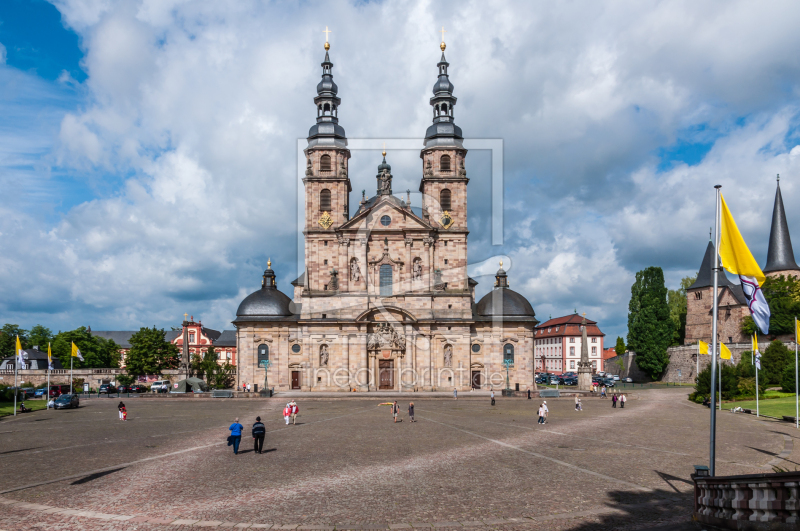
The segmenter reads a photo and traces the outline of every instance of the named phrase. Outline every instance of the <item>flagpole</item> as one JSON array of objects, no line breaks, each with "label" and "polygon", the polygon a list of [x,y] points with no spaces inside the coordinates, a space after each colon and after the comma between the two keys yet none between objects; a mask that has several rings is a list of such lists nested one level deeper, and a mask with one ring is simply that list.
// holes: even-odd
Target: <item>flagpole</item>
[{"label": "flagpole", "polygon": [[722,369],[721,365],[722,361],[721,356],[721,348],[719,355],[717,359],[718,367],[718,379],[719,401],[719,410],[722,411]]},{"label": "flagpole", "polygon": [[[720,217],[720,191],[721,185],[715,185],[716,194],[715,211],[715,249],[713,267],[713,292],[712,329],[712,355],[717,356],[717,330],[718,308],[718,287],[719,263]],[[716,432],[716,364],[712,358],[711,369],[711,378],[710,431],[709,472],[711,477],[715,476],[715,454]]]},{"label": "flagpole", "polygon": [[[759,391],[758,378],[758,374],[760,363],[760,361],[759,362],[755,364],[756,387],[756,392],[757,414],[757,419],[760,415],[759,414]],[[755,335],[756,341],[757,343],[757,330],[754,335]],[[758,350],[756,347],[756,351]],[[760,359],[760,355],[759,358]]]},{"label": "flagpole", "polygon": [[796,336],[795,341],[795,376],[796,398],[796,429],[800,427],[798,417],[800,417],[800,395],[798,395],[798,340],[797,336],[798,324],[797,317],[795,317],[795,332]]},{"label": "flagpole", "polygon": [[[20,356],[19,349],[15,348],[17,350],[15,362],[14,366],[15,368],[15,372],[14,395],[14,416],[18,415],[17,414],[17,405],[16,407],[18,390],[17,387],[17,375],[18,367],[20,363]],[[19,342],[19,339],[17,335],[17,342]]]},{"label": "flagpole", "polygon": [[700,343],[698,340],[697,347],[696,366],[696,375],[695,373],[696,378],[699,378],[699,365],[700,347]]},{"label": "flagpole", "polygon": [[52,344],[48,343],[48,359],[47,382],[47,386],[45,394],[46,405],[46,409],[49,410],[50,377],[51,363],[51,345]]},{"label": "flagpole", "polygon": [[74,382],[73,373],[73,357],[75,357],[71,355],[70,358],[71,363],[69,364],[71,365],[70,370],[70,394],[73,394],[73,380]]}]

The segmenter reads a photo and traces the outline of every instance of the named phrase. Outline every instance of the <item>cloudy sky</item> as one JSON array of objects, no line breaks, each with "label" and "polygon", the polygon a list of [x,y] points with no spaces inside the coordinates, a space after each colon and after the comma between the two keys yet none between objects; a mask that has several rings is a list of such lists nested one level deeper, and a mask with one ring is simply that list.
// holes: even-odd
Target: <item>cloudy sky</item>
[{"label": "cloudy sky", "polygon": [[[504,244],[492,246],[490,154],[476,149],[468,154],[470,258],[482,294],[490,287],[498,256],[508,256],[511,287],[529,297],[540,319],[585,310],[611,338],[625,334],[630,286],[637,270],[653,264],[664,268],[669,288],[698,269],[713,220],[713,185],[719,183],[756,258],[765,263],[776,174],[780,173],[789,224],[800,243],[800,214],[792,208],[800,199],[800,106],[799,5],[795,2],[620,1],[616,2],[276,2],[241,0],[5,0],[0,7],[0,321],[29,327],[40,322],[56,330],[90,324],[95,329],[135,329],[143,325],[176,326],[186,311],[215,329],[229,328],[240,299],[260,286],[260,276],[270,256],[283,292],[297,275],[297,139],[305,137],[315,118],[313,99],[321,71],[325,26],[331,28],[331,57],[342,103],[339,118],[350,139],[420,139],[432,118],[428,101],[436,75],[442,25],[456,97],[455,118],[467,138],[503,139]],[[359,150],[351,158],[352,204],[357,204],[362,189],[373,195],[379,151]],[[416,189],[422,173],[418,150],[390,150],[395,190]]]}]

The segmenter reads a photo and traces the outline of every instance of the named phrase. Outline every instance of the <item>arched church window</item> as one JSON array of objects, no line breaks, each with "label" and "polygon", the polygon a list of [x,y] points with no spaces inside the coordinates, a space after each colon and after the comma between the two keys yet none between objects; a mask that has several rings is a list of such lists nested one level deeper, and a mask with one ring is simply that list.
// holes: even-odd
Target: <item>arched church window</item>
[{"label": "arched church window", "polygon": [[323,107],[323,114],[327,116],[328,115],[330,114],[331,108],[329,103],[325,103]]},{"label": "arched church window", "polygon": [[442,155],[440,159],[440,170],[444,172],[447,172],[451,171],[451,159],[449,155]]},{"label": "arched church window", "polygon": [[326,154],[321,156],[320,161],[320,171],[331,171],[331,156]]},{"label": "arched church window", "polygon": [[327,189],[323,189],[320,193],[320,211],[331,212],[331,192]]},{"label": "arched church window", "polygon": [[506,360],[510,360],[510,361],[513,366],[514,360],[514,346],[511,344],[505,344],[503,350],[503,357],[504,363]]},{"label": "arched church window", "polygon": [[392,266],[388,264],[380,265],[379,282],[380,280],[380,296],[385,297],[392,296]]},{"label": "arched church window", "polygon": [[441,109],[442,114],[447,115],[448,111],[448,108],[446,103],[443,103]]},{"label": "arched church window", "polygon": [[451,202],[451,191],[448,189],[443,189],[440,193],[440,206],[442,211],[451,211],[452,207]]},{"label": "arched church window", "polygon": [[264,344],[260,344],[257,349],[259,366],[262,361],[266,361],[269,360],[269,349],[268,345]]}]

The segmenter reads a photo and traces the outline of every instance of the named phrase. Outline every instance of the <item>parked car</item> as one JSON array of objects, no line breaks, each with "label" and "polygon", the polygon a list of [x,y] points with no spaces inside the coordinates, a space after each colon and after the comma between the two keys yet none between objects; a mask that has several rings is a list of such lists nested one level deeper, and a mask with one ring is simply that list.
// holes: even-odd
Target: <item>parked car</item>
[{"label": "parked car", "polygon": [[575,386],[579,383],[578,382],[577,378],[571,377],[573,378],[567,378],[563,380],[563,385],[568,386]]},{"label": "parked car", "polygon": [[117,388],[114,385],[110,384],[102,384],[98,390],[98,394],[105,394],[109,395],[113,394],[117,394],[118,392]]},{"label": "parked car", "polygon": [[42,397],[45,395],[46,389],[44,388],[39,388],[41,389],[36,389],[34,395],[36,397]]},{"label": "parked car", "polygon": [[54,400],[54,409],[75,408],[79,407],[79,397],[75,394],[62,394]]},{"label": "parked car", "polygon": [[604,385],[607,387],[614,387],[615,385],[615,383],[613,379],[612,378],[608,378],[603,381],[603,385]]},{"label": "parked car", "polygon": [[131,386],[127,385],[121,385],[117,388],[117,392],[121,394],[122,393],[127,393],[131,392]]},{"label": "parked car", "polygon": [[142,385],[133,385],[131,386],[130,387],[130,392],[135,393],[146,393],[148,388]]},{"label": "parked car", "polygon": [[150,389],[152,392],[156,392],[163,393],[170,391],[171,384],[169,380],[159,380],[161,381],[156,381],[151,384]]},{"label": "parked car", "polygon": [[627,383],[633,383],[633,382],[632,378],[628,377],[623,380]]},{"label": "parked car", "polygon": [[614,381],[619,381],[620,379],[619,375],[614,375],[610,376],[612,377]]},{"label": "parked car", "polygon": [[555,385],[559,384],[559,380],[558,377],[554,376],[552,376],[551,378],[550,376],[549,384],[554,385]]},{"label": "parked car", "polygon": [[63,394],[70,394],[70,385],[66,384],[62,384],[60,385],[51,385],[49,391],[49,396],[53,398],[57,397]]},{"label": "parked car", "polygon": [[606,375],[605,371],[599,371],[595,374],[597,374],[597,376],[602,377]]},{"label": "parked car", "polygon": [[24,388],[20,388],[21,393],[23,393],[24,398],[32,398],[35,394],[35,389],[31,387],[26,387]]}]

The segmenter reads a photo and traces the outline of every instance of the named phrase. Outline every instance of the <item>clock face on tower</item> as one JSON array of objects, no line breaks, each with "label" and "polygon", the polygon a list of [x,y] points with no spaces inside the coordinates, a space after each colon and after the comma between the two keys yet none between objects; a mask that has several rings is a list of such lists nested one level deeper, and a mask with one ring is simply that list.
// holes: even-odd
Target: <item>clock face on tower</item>
[{"label": "clock face on tower", "polygon": [[455,222],[448,211],[444,211],[441,216],[439,222],[441,226],[445,229],[451,228],[450,227]]},{"label": "clock face on tower", "polygon": [[318,224],[324,229],[328,229],[333,223],[333,221],[329,213],[330,212],[325,211],[320,218],[319,217]]}]

